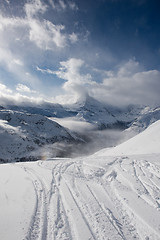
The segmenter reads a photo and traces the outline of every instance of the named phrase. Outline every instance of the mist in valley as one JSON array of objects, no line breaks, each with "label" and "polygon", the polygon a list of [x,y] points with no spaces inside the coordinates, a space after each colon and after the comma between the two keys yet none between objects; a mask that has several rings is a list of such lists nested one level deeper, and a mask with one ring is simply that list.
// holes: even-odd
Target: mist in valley
[{"label": "mist in valley", "polygon": [[103,148],[108,148],[113,147],[119,144],[124,141],[126,137],[123,130],[121,129],[109,129],[99,130],[97,126],[87,122],[81,121],[75,118],[53,118],[51,119],[55,121],[62,125],[62,126],[67,128],[67,130],[71,131],[71,134],[75,134],[75,135],[82,140],[78,143],[72,142],[73,143],[61,142],[57,142],[42,149],[43,154],[42,155],[46,156],[43,158],[62,157],[71,157],[73,158],[93,154]]}]

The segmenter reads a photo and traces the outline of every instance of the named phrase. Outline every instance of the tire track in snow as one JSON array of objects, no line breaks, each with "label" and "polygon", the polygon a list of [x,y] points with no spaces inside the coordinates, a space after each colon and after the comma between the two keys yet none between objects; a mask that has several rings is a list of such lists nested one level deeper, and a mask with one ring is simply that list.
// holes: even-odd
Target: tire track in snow
[{"label": "tire track in snow", "polygon": [[[58,175],[56,171],[56,175],[55,177],[59,191],[59,195],[62,201],[65,211],[67,214],[68,223],[70,227],[70,231],[73,237],[73,239],[77,239],[81,240],[81,239],[85,240],[90,240],[94,239],[95,240],[95,237],[89,224],[87,221],[85,216],[74,196],[68,182],[65,177],[65,172],[66,174],[67,169],[73,166],[73,170],[75,167],[75,161],[70,161],[72,162],[66,162],[63,164],[59,164]],[[73,176],[72,181],[72,185],[74,181],[74,178]]]},{"label": "tire track in snow", "polygon": [[56,189],[57,193],[57,197],[56,212],[55,225],[54,224],[55,229],[54,234],[54,239],[56,240],[60,239],[59,240],[65,239],[66,240],[72,240],[71,228],[69,223],[67,213],[66,215],[66,210],[64,206],[60,192],[60,188],[61,174],[62,163],[60,163],[56,165],[56,166],[52,171],[52,178],[55,184]]},{"label": "tire track in snow", "polygon": [[108,219],[109,221],[115,229],[118,234],[120,235],[121,239],[126,240],[126,239],[120,227],[120,223],[118,221],[114,216],[112,212],[109,208],[105,208],[103,204],[101,204],[97,197],[93,192],[89,186],[90,185],[86,184],[87,187],[95,200],[99,206],[99,209],[101,209]]},{"label": "tire track in snow", "polygon": [[[93,192],[87,185],[90,185],[90,180],[78,177],[78,175],[77,174],[74,180],[75,180],[75,186],[71,184],[73,183],[67,178],[67,180],[68,186],[74,198],[77,203],[79,208],[84,216],[86,220],[89,224],[90,228],[92,231],[95,238],[96,239],[101,239],[99,240],[106,239],[125,239],[125,238],[122,231],[121,233],[120,227],[120,223],[115,218],[109,209],[108,208],[108,213],[97,200],[94,195],[93,197]],[[66,178],[68,176],[65,176],[65,180]],[[92,181],[92,185],[94,184]],[[69,178],[71,178],[70,175]],[[87,184],[86,183],[87,180]]]},{"label": "tire track in snow", "polygon": [[63,176],[60,185],[60,191],[64,205],[68,213],[70,221],[70,225],[74,228],[73,232],[74,236],[74,240],[78,238],[79,240],[83,239],[84,240],[89,240],[96,239],[92,230],[84,214],[74,196],[72,192],[70,187],[64,177]]},{"label": "tire track in snow", "polygon": [[[47,240],[53,239],[58,240],[72,240],[72,237],[69,223],[65,208],[64,207],[59,190],[60,183],[61,177],[61,169],[63,166],[62,161],[61,163],[58,159],[58,164],[57,161],[50,161],[42,162],[46,164],[38,163],[39,167],[50,170],[52,175],[52,179],[50,185],[50,189],[48,201],[48,232]],[[71,163],[66,164],[70,166]]]},{"label": "tire track in snow", "polygon": [[30,224],[27,236],[24,238],[27,240],[46,239],[47,231],[47,211],[46,200],[47,196],[45,187],[43,182],[35,172],[34,170],[28,167],[25,167],[21,166],[22,169],[28,174],[30,179],[31,179],[35,192],[36,200],[35,209],[33,215],[32,215]]},{"label": "tire track in snow", "polygon": [[[89,223],[91,228],[94,233],[96,239],[113,239],[113,233],[114,231],[114,239],[126,239],[123,233],[123,229],[118,219],[116,219],[113,213],[110,208],[103,207],[103,205],[100,200],[97,201],[100,203],[98,204],[94,197],[86,186],[86,181],[89,186],[93,186],[97,185],[98,189],[100,189],[102,184],[101,180],[104,176],[104,168],[100,166],[94,164],[92,171],[92,165],[93,164],[84,164],[76,161],[74,168],[73,167],[66,172],[65,179],[67,176],[67,181],[70,187],[70,189],[76,200],[81,210]],[[99,198],[99,192],[103,199],[105,195],[105,190],[102,188],[100,192],[98,191],[96,195]],[[129,229],[126,235],[129,236],[131,235]],[[87,174],[84,174],[85,168],[87,167]],[[105,200],[108,204],[109,199],[107,200],[105,196]],[[90,167],[91,171],[89,171],[88,167]],[[114,204],[112,209],[114,209]],[[108,237],[111,236],[112,234],[112,237]],[[130,227],[131,230],[131,224]],[[92,192],[93,194],[93,189]]]}]

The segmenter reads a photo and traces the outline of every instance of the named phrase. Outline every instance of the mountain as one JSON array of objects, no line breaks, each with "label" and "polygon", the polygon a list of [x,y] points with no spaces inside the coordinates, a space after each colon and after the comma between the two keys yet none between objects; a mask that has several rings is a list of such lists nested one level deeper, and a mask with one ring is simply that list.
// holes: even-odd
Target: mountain
[{"label": "mountain", "polygon": [[119,129],[123,129],[127,128],[130,123],[137,118],[139,114],[143,108],[142,106],[132,105],[130,105],[126,107],[117,107],[105,104],[95,99],[88,95],[87,95],[85,99],[80,103],[78,102],[77,104],[71,105],[66,108],[66,110],[76,113],[75,117],[79,120],[88,122],[93,124],[98,127],[97,128],[101,130],[106,129],[115,129],[115,128]]},{"label": "mountain", "polygon": [[117,107],[108,105],[100,102],[88,95],[84,99],[72,105],[64,106],[58,104],[48,103],[27,106],[26,104],[17,106],[0,106],[0,145],[1,149],[0,156],[1,162],[16,161],[24,161],[33,160],[56,156],[74,157],[91,154],[105,147],[109,147],[114,146],[136,135],[145,129],[154,122],[160,119],[160,108],[158,107],[154,108],[135,105],[131,105],[124,107]]},{"label": "mountain", "polygon": [[13,105],[6,106],[6,109],[8,109],[16,111],[29,113],[34,114],[38,114],[43,116],[52,117],[56,117],[60,118],[69,117],[73,116],[75,113],[70,112],[72,111],[66,111],[64,107],[63,106],[59,104],[49,103],[42,103],[44,104],[30,105],[25,105],[27,104],[17,106]]},{"label": "mountain", "polygon": [[[44,102],[43,104],[31,105],[22,104],[18,106],[13,105],[5,106],[5,109],[16,111],[33,114],[38,114],[46,117],[63,118],[74,118],[80,121],[84,122],[88,122],[94,125],[97,129],[101,130],[106,129],[126,129],[135,121],[141,116],[151,110],[151,108],[146,108],[145,106],[131,105],[124,107],[117,107],[102,103],[87,94],[83,101],[82,99],[78,102],[74,104],[68,105],[63,105],[51,103]],[[1,110],[3,107],[1,105]]]},{"label": "mountain", "polygon": [[64,105],[49,103],[44,103],[42,104],[29,106],[24,104],[23,106],[21,105],[17,106],[11,105],[4,107],[10,110],[28,113],[37,114],[48,117],[61,118],[73,117],[79,120],[84,122],[88,122],[92,124],[100,130],[110,128],[116,128],[123,129],[127,128],[128,124],[137,118],[139,114],[144,107],[131,105],[124,108],[115,107],[102,103],[88,95],[84,99],[74,104],[68,105]]},{"label": "mountain", "polygon": [[160,119],[160,107],[153,108],[149,107],[144,107],[146,108],[143,108],[141,112],[139,114],[137,118],[133,121],[132,122],[129,127],[126,131],[136,133],[136,134],[144,130],[150,125]]},{"label": "mountain", "polygon": [[63,143],[80,142],[81,140],[76,137],[73,133],[61,126],[57,123],[48,119],[49,118],[39,115],[35,114],[31,114],[10,110],[6,110],[2,109],[0,112],[0,158],[1,162],[23,161],[41,159],[45,157],[45,154],[53,156],[56,156],[57,152],[56,146],[54,146],[54,143],[63,142]]}]

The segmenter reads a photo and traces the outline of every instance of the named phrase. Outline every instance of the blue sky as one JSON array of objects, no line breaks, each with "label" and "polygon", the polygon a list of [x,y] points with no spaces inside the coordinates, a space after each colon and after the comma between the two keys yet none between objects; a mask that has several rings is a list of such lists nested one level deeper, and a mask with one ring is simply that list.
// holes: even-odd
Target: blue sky
[{"label": "blue sky", "polygon": [[27,1],[9,0],[0,0],[0,100],[1,104],[6,103],[11,101],[16,103],[23,102],[40,102],[44,100],[62,103],[73,103],[82,98],[87,94],[91,95],[100,101],[103,101],[109,104],[122,105],[133,103],[154,104],[159,104],[160,98],[159,94],[160,88],[160,15],[159,16],[160,2],[156,0],[78,0],[31,0]]}]

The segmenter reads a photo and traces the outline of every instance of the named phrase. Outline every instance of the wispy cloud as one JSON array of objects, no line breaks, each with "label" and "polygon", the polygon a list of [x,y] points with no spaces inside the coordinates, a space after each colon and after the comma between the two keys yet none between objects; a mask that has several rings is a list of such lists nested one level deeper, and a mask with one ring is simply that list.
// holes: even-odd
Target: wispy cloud
[{"label": "wispy cloud", "polygon": [[12,90],[8,88],[7,87],[7,86],[1,83],[0,84],[0,93],[9,94],[13,93],[12,92]]},{"label": "wispy cloud", "polygon": [[5,0],[5,1],[8,5],[10,2],[9,0]]},{"label": "wispy cloud", "polygon": [[34,19],[30,19],[29,22],[30,27],[29,34],[29,39],[36,44],[36,46],[44,50],[53,50],[56,48],[54,47],[62,48],[66,46],[67,44],[67,36],[61,32],[66,28],[62,25],[55,25],[49,21],[45,20],[42,22],[38,21]]},{"label": "wispy cloud", "polygon": [[69,40],[70,38],[71,43],[76,43],[78,40],[78,35],[73,32],[73,33],[69,35]]},{"label": "wispy cloud", "polygon": [[[24,40],[24,36],[26,41],[28,38],[30,41],[35,43],[37,47],[38,47],[45,50],[49,49],[53,51],[55,47],[61,48],[65,46],[70,42],[70,43],[74,43],[78,40],[77,34],[73,32],[73,33],[69,34],[64,32],[65,30],[65,26],[63,25],[56,25],[52,22],[45,19],[42,19],[38,16],[40,13],[43,14],[47,11],[47,6],[43,4],[40,0],[34,0],[30,2],[25,4],[24,8],[26,16],[22,17],[6,17],[1,14],[0,15],[0,28],[1,36],[0,43],[1,45],[3,41],[6,41],[11,44],[11,41],[15,41],[15,39]],[[6,38],[6,35],[9,35],[10,33],[10,38]]]},{"label": "wispy cloud", "polygon": [[36,93],[36,91],[34,90],[32,90],[27,86],[23,84],[19,84],[21,83],[17,84],[16,89],[18,92],[27,93]]},{"label": "wispy cloud", "polygon": [[65,26],[61,25],[56,25],[50,21],[49,21],[45,19],[38,18],[38,14],[44,14],[47,10],[47,5],[43,4],[40,0],[34,0],[30,2],[25,4],[24,8],[26,13],[27,23],[29,27],[29,37],[30,41],[34,42],[39,48],[46,50],[52,50],[56,47],[55,46],[59,48],[64,47],[66,46],[67,42],[67,37],[69,40],[69,36],[61,31],[65,30]]},{"label": "wispy cloud", "polygon": [[49,0],[49,2],[53,9],[55,9],[59,11],[63,10],[63,11],[67,9],[73,10],[75,10],[73,11],[78,10],[78,8],[77,4],[73,1],[66,0],[68,1],[60,0],[56,1],[52,0]]},{"label": "wispy cloud", "polygon": [[39,12],[40,13],[42,14],[46,12],[47,8],[48,7],[44,4],[41,4],[43,3],[39,0],[33,0],[29,2],[24,5],[24,9],[26,13],[26,15],[28,18],[32,18],[36,16]]}]

